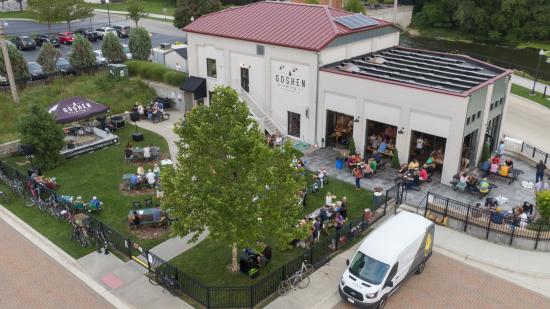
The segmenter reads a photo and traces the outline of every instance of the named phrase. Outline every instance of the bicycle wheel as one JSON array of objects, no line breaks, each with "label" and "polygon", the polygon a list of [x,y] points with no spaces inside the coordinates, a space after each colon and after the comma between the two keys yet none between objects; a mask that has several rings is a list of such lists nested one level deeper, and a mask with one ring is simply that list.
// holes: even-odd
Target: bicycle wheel
[{"label": "bicycle wheel", "polygon": [[278,292],[280,296],[284,296],[284,295],[288,294],[291,288],[291,287],[290,283],[286,280],[283,280],[278,287]]},{"label": "bicycle wheel", "polygon": [[33,199],[29,197],[26,197],[25,200],[25,206],[30,207],[34,205],[35,203]]},{"label": "bicycle wheel", "polygon": [[309,263],[308,263],[305,265],[307,269],[305,273],[308,275],[310,275],[315,269],[313,265]]},{"label": "bicycle wheel", "polygon": [[159,285],[159,283],[154,273],[152,275],[151,273],[148,277],[149,282],[154,285]]},{"label": "bicycle wheel", "polygon": [[310,282],[310,279],[308,275],[301,274],[300,277],[297,283],[298,288],[303,289],[308,287]]}]

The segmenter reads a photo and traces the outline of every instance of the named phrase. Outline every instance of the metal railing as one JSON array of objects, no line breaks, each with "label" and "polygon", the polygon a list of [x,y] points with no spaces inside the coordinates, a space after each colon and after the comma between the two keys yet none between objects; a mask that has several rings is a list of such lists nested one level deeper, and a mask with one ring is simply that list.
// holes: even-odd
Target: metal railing
[{"label": "metal railing", "polygon": [[550,168],[550,155],[544,151],[536,147],[526,143],[524,141],[511,137],[504,136],[503,140],[505,143],[505,149],[508,151],[520,154],[525,157],[537,163],[541,160],[547,168]]},{"label": "metal railing", "polygon": [[[474,206],[436,194],[428,192],[425,197],[425,203],[424,216],[431,219],[441,222],[447,220],[447,224],[457,229],[461,229],[465,232],[487,239],[491,238],[512,245],[520,239],[527,240],[532,242],[532,248],[536,250],[541,242],[550,242],[550,224],[546,224],[538,222],[522,219],[511,214],[496,211],[479,204]],[[462,224],[452,224],[448,223],[449,218]],[[502,238],[496,239],[495,234],[506,238]],[[528,243],[520,247],[529,247]]]},{"label": "metal railing", "polygon": [[[209,286],[184,272],[179,268],[148,251],[141,249],[139,245],[110,227],[92,215],[88,214],[92,221],[90,228],[91,234],[95,236],[95,231],[100,230],[104,234],[110,248],[114,249],[126,257],[131,259],[140,254],[145,260],[144,264],[148,269],[150,275],[155,275],[155,272],[162,272],[163,276],[168,276],[172,280],[170,288],[166,282],[158,282],[172,292],[179,295],[186,295],[198,303],[208,308],[251,308],[257,305],[275,293],[281,281],[298,270],[303,262],[307,261],[317,267],[324,265],[330,258],[340,250],[348,247],[356,240],[373,224],[386,215],[388,206],[391,206],[400,200],[401,186],[397,184],[385,191],[385,196],[380,196],[372,210],[372,215],[371,219],[366,220],[364,216],[349,219],[341,229],[334,231],[308,248],[299,256],[270,272],[253,285],[232,287]],[[0,182],[9,182],[14,179],[26,183],[33,180],[0,160]],[[48,196],[53,195],[61,199],[61,195],[54,191],[44,187],[41,196]],[[76,213],[80,211],[72,203],[67,202],[72,212]],[[26,188],[21,195],[25,197],[31,195]]]}]

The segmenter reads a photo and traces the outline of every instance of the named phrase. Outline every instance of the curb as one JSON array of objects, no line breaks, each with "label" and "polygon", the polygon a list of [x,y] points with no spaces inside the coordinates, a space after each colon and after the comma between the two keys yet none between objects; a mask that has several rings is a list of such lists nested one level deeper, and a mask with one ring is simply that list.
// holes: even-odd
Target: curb
[{"label": "curb", "polygon": [[41,250],[67,270],[112,305],[116,308],[133,308],[115,296],[109,291],[94,280],[77,264],[75,259],[73,258],[35,230],[30,226],[8,210],[4,206],[0,205],[0,219],[4,221]]}]

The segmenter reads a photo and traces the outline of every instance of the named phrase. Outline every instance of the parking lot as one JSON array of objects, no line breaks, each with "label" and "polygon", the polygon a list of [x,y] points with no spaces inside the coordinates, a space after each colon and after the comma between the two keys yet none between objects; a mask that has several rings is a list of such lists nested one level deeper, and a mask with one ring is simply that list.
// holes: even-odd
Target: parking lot
[{"label": "parking lot", "polygon": [[[414,275],[405,282],[394,295],[389,298],[386,308],[523,308],[550,308],[550,299],[492,275],[466,265],[453,259],[434,252],[424,271],[421,275]],[[354,306],[343,301],[334,307],[334,309],[352,309]]]}]

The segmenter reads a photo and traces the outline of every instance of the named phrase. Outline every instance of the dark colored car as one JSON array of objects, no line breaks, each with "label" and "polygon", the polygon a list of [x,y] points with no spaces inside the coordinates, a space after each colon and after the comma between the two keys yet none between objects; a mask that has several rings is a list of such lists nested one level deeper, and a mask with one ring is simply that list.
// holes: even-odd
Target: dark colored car
[{"label": "dark colored car", "polygon": [[58,33],[58,39],[61,45],[62,44],[66,44],[64,45],[71,44],[75,39],[75,37],[74,37],[72,32],[62,32]]},{"label": "dark colored car", "polygon": [[114,28],[116,30],[117,34],[120,38],[127,37],[129,36],[130,28],[132,27],[128,26],[113,25],[112,28]]},{"label": "dark colored car", "polygon": [[41,34],[37,36],[36,35],[35,41],[37,46],[42,46],[42,44],[46,43],[50,43],[52,46],[60,48],[60,43],[57,37],[52,35]]},{"label": "dark colored car", "polygon": [[56,63],[56,67],[58,71],[62,74],[70,74],[74,73],[74,71],[70,63],[67,58],[59,58]]},{"label": "dark colored car", "polygon": [[32,38],[28,36],[18,36],[14,37],[13,42],[15,45],[17,49],[22,50],[31,49],[29,50],[34,50],[36,49],[36,45]]},{"label": "dark colored car", "polygon": [[30,78],[31,81],[45,78],[47,77],[43,70],[41,65],[36,62],[28,62],[28,67]]},{"label": "dark colored car", "polygon": [[83,36],[89,40],[90,42],[94,42],[98,40],[98,37],[96,33],[87,29],[83,28],[79,28],[73,33],[78,34],[79,34]]}]

